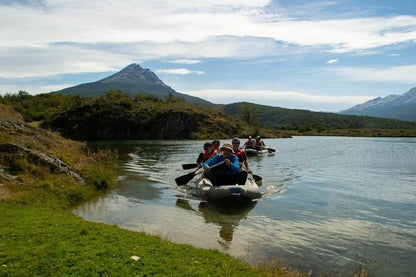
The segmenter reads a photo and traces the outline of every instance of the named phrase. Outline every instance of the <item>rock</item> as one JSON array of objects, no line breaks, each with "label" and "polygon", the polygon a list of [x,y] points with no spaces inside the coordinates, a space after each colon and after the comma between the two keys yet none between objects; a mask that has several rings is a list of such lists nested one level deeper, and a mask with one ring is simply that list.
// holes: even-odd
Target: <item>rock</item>
[{"label": "rock", "polygon": [[11,143],[4,143],[0,145],[0,153],[6,153],[10,155],[24,155],[28,161],[47,167],[50,171],[68,176],[70,176],[74,179],[81,184],[85,184],[85,181],[73,167],[65,163],[58,158],[50,154],[40,153],[36,152],[24,147],[17,144]]},{"label": "rock", "polygon": [[136,256],[131,256],[130,258],[135,261],[139,261],[140,259],[140,257]]}]

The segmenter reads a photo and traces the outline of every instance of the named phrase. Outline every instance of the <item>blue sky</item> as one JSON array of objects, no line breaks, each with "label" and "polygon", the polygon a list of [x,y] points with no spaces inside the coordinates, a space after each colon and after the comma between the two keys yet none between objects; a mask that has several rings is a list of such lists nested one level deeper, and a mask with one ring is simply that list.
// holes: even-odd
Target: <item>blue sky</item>
[{"label": "blue sky", "polygon": [[36,1],[32,0],[8,1],[0,0],[0,93],[16,93],[23,89],[33,94],[49,92],[82,83],[95,81],[114,73],[132,63],[136,63],[155,72],[165,83],[180,92],[200,97],[215,103],[227,103],[246,101],[274,106],[321,111],[340,111],[379,96],[404,93],[416,86],[416,0],[345,0],[309,1],[297,0],[275,1],[261,0],[151,1],[109,0],[75,1],[53,0]]}]

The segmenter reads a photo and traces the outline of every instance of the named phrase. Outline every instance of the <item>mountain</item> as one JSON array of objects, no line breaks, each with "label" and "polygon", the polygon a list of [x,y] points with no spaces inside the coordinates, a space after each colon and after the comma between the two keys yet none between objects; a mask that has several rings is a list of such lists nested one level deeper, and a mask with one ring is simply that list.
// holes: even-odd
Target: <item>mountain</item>
[{"label": "mountain", "polygon": [[340,112],[341,114],[360,115],[367,115],[371,116],[389,118],[393,118],[408,121],[416,121],[416,86],[407,92],[401,95],[390,95],[383,98],[379,97],[353,107],[344,111]]},{"label": "mountain", "polygon": [[308,131],[315,131],[320,132],[324,130],[345,129],[412,129],[416,128],[416,123],[394,119],[365,116],[344,115],[334,113],[314,112],[307,110],[288,109],[284,108],[261,105],[244,102],[223,105],[222,110],[229,115],[239,117],[251,124],[258,124],[263,127],[268,127],[275,128],[279,130],[298,130],[303,132]]},{"label": "mountain", "polygon": [[160,99],[164,100],[168,97],[172,96],[177,98],[181,98],[190,103],[209,106],[213,104],[208,101],[199,98],[177,92],[173,89],[161,81],[151,70],[142,68],[139,64],[131,64],[120,71],[110,76],[95,82],[82,84],[56,91],[56,93],[68,95],[80,95],[88,97],[96,97],[101,95],[110,90],[120,90],[133,97],[139,94],[152,95]]}]

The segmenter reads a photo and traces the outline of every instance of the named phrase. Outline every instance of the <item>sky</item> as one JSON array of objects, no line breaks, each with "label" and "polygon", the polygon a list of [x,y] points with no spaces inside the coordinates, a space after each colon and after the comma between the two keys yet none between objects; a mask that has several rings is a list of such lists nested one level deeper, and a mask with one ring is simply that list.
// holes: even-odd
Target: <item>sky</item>
[{"label": "sky", "polygon": [[0,94],[13,93],[23,90],[33,94],[45,93],[88,82],[93,82],[117,72],[133,62],[154,71],[163,82],[179,92],[199,97],[218,104],[224,104],[243,101],[272,106],[316,111],[337,112],[377,97],[404,93],[416,86],[416,0],[206,0],[202,1],[126,0],[0,0]]}]

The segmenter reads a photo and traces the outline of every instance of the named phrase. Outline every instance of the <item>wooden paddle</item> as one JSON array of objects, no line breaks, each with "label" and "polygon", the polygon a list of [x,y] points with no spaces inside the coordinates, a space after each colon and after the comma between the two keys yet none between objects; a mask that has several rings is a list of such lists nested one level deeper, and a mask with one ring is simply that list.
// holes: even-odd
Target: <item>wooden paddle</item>
[{"label": "wooden paddle", "polygon": [[[176,184],[179,186],[187,184],[196,174],[197,171],[201,169],[199,167],[198,169],[194,171],[184,175],[180,176],[175,179]],[[211,169],[224,163],[226,161],[222,161],[218,163],[211,166],[210,165],[210,169]]]}]

